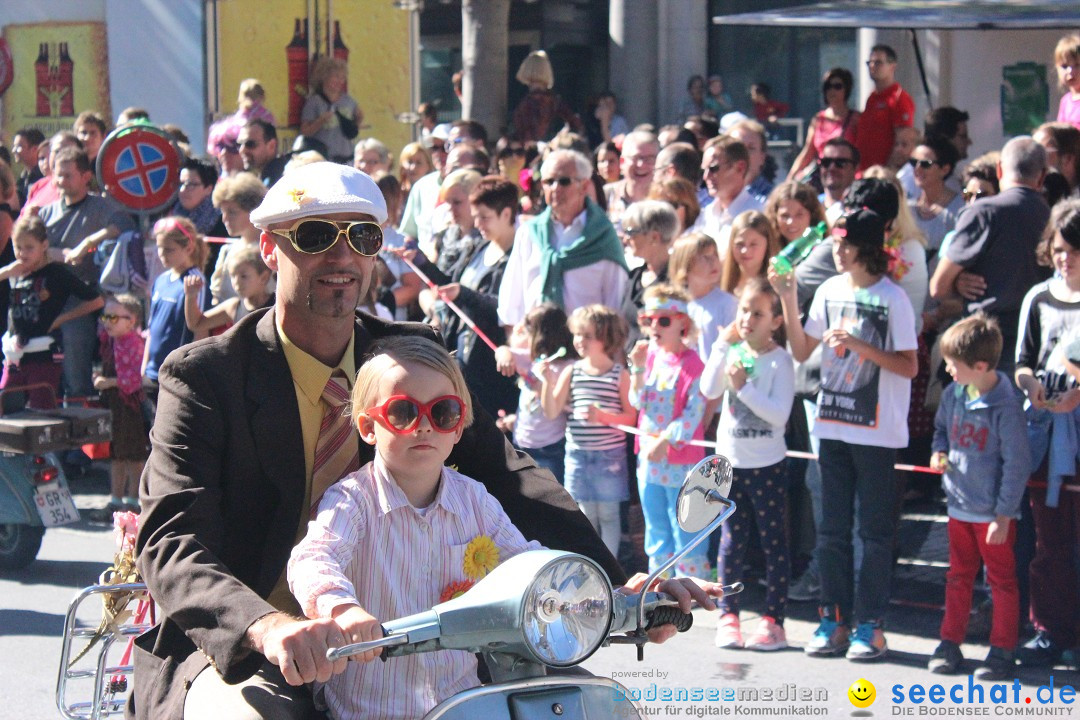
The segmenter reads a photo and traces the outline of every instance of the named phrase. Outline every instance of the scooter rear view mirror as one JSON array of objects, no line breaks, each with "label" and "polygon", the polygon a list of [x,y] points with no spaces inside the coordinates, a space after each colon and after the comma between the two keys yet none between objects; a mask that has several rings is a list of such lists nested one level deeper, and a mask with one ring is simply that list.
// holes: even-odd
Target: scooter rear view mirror
[{"label": "scooter rear view mirror", "polygon": [[727,458],[717,455],[707,457],[697,464],[687,475],[677,499],[677,517],[680,528],[685,532],[696,534],[713,522],[726,506],[726,499],[731,489],[733,473],[731,465]]}]

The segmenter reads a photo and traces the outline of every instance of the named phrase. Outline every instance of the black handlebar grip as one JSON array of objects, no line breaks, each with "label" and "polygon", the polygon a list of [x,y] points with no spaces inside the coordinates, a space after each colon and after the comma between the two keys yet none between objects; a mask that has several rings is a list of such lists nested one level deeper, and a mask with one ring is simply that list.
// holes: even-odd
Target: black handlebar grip
[{"label": "black handlebar grip", "polygon": [[653,611],[646,626],[646,630],[663,625],[668,624],[674,625],[678,632],[685,632],[693,625],[693,614],[684,613],[676,607],[672,606],[662,606]]}]

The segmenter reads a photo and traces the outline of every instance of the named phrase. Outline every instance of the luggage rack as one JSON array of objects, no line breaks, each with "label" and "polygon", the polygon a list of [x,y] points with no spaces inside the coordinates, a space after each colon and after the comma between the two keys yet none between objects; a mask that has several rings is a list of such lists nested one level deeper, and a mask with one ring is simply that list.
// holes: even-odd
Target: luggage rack
[{"label": "luggage rack", "polygon": [[[74,642],[78,637],[89,641],[99,633],[99,628],[79,621],[78,611],[82,603],[91,597],[120,592],[141,592],[147,590],[144,583],[94,585],[83,589],[70,603],[66,616],[56,690],[56,705],[63,717],[72,720],[95,720],[124,713],[130,688],[129,677],[133,671],[129,651],[125,651],[119,664],[110,665],[110,651],[117,639],[124,640],[123,646],[130,646],[128,641],[150,629],[151,624],[147,622],[133,622],[123,623],[113,630],[106,628],[97,642],[85,656],[94,662],[78,669],[70,668]],[[93,700],[68,702],[69,681],[93,679]]]}]

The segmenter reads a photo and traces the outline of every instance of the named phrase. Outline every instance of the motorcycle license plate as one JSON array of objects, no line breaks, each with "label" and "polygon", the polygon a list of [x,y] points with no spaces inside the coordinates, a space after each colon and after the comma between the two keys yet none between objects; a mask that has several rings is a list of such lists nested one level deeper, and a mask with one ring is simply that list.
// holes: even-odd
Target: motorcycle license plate
[{"label": "motorcycle license plate", "polygon": [[74,504],[70,491],[58,483],[52,483],[35,487],[35,502],[37,510],[43,524],[47,527],[53,527],[73,523],[79,521],[79,514]]}]

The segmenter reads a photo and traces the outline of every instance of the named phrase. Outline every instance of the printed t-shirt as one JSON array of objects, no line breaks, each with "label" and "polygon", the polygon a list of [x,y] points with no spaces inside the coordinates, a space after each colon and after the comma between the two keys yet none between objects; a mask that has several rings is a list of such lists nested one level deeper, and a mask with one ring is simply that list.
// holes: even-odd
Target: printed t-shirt
[{"label": "printed t-shirt", "polygon": [[[813,431],[817,437],[864,445],[889,448],[902,448],[908,445],[907,417],[909,408],[911,380],[885,370],[854,352],[824,347],[822,351],[821,389],[818,395],[818,420]],[[917,349],[914,314],[908,296],[892,281],[884,277],[868,288],[853,288],[846,273],[826,280],[819,288],[811,305],[804,332],[819,340],[827,329],[845,329],[854,336],[887,353]]]}]

